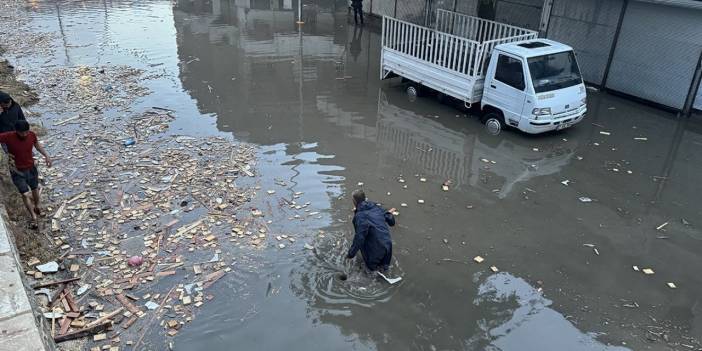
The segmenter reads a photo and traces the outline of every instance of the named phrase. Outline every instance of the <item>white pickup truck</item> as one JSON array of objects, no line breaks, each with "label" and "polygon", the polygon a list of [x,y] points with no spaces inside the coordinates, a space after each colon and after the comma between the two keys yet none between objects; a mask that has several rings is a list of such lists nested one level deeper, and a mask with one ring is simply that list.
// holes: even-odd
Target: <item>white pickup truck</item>
[{"label": "white pickup truck", "polygon": [[444,10],[438,10],[435,29],[424,27],[390,17],[383,17],[381,65],[381,80],[398,76],[410,81],[406,93],[417,96],[424,86],[464,102],[466,108],[478,103],[483,114],[481,118],[491,132],[496,133],[507,126],[532,134],[567,128],[581,121],[586,114],[586,90],[572,47],[548,39],[539,39],[536,32],[530,30]]}]

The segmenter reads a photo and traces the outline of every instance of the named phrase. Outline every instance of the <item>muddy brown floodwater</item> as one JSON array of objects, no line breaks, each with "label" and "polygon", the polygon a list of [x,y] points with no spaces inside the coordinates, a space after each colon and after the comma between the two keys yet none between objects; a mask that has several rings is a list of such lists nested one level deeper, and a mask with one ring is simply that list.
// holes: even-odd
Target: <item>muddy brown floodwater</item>
[{"label": "muddy brown floodwater", "polygon": [[[50,34],[53,51],[27,55],[5,53],[26,79],[61,67],[124,65],[144,70],[150,94],[130,101],[132,112],[158,105],[176,112],[169,131],[198,137],[219,136],[256,146],[259,190],[253,202],[266,213],[271,236],[268,247],[231,264],[232,271],[211,288],[216,299],[202,306],[173,339],[155,328],[147,338],[150,349],[203,350],[636,350],[701,350],[702,322],[702,206],[698,203],[702,195],[702,124],[698,115],[688,119],[622,98],[590,90],[588,116],[582,124],[558,133],[530,137],[510,130],[491,137],[472,115],[428,96],[410,103],[398,81],[379,81],[379,30],[376,26],[354,27],[347,16],[346,1],[309,1],[304,3],[301,30],[296,26],[296,1],[172,0],[129,1],[125,0],[26,1],[31,30]],[[401,210],[393,232],[395,259],[390,275],[404,278],[393,287],[361,272],[358,261],[349,265],[342,258],[352,236],[350,192],[361,185],[372,200]],[[61,118],[61,112],[40,104],[37,111],[51,118]],[[635,271],[633,266],[654,269],[654,276]],[[472,260],[478,254],[486,260],[479,264]],[[440,188],[449,179],[449,192]]]}]

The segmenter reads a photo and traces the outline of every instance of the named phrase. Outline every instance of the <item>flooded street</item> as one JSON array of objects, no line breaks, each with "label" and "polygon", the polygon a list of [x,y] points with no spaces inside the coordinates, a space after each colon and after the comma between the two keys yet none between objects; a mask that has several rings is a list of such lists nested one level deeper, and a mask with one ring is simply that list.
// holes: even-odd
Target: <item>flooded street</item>
[{"label": "flooded street", "polygon": [[[299,29],[295,1],[173,0],[114,0],[26,1],[31,30],[50,34],[51,53],[16,54],[9,45],[5,57],[16,66],[21,78],[36,82],[43,73],[65,67],[128,66],[145,71],[142,83],[151,93],[131,98],[122,107],[133,113],[156,107],[175,111],[166,133],[201,138],[219,137],[253,146],[256,156],[256,195],[243,208],[263,211],[269,235],[258,248],[226,243],[219,247],[232,270],[209,289],[212,297],[174,337],[165,336],[163,328],[149,329],[144,349],[216,350],[702,350],[702,205],[702,117],[678,118],[675,114],[605,93],[588,91],[588,116],[582,123],[558,133],[530,136],[513,130],[490,136],[474,115],[429,95],[410,102],[399,79],[379,81],[380,29],[374,24],[356,28],[347,14],[346,1],[305,2]],[[361,186],[371,200],[401,211],[393,230],[394,258],[390,275],[404,278],[393,286],[362,272],[360,258],[350,263],[343,259],[353,237],[351,192]],[[33,110],[49,121],[64,120],[72,115],[51,108],[50,99],[38,91],[41,101]],[[654,269],[653,276],[636,271],[633,267]],[[55,167],[68,167],[66,159]]]}]

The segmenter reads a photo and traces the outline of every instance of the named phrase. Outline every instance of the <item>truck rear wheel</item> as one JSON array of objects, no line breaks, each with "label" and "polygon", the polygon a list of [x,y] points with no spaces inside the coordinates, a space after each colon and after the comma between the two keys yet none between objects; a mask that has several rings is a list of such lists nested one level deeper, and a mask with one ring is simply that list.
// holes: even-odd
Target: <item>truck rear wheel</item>
[{"label": "truck rear wheel", "polygon": [[500,113],[493,112],[489,112],[483,117],[483,121],[489,134],[495,135],[499,134],[505,127],[504,120]]},{"label": "truck rear wheel", "polygon": [[410,83],[406,88],[406,92],[410,101],[415,101],[421,94],[421,88],[418,84],[414,83]]}]

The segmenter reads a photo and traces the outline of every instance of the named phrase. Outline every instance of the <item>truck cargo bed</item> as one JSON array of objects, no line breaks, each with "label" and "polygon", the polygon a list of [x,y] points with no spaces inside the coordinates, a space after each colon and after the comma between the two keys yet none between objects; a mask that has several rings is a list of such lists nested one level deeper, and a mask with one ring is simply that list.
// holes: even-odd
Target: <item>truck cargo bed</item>
[{"label": "truck cargo bed", "polygon": [[389,17],[383,17],[381,65],[381,79],[387,78],[393,73],[426,86],[470,104],[481,100],[484,76],[484,68],[490,54],[496,45],[512,42],[534,39],[538,36],[536,32],[474,17],[438,9],[437,15],[436,28],[428,28]]}]

